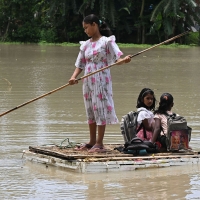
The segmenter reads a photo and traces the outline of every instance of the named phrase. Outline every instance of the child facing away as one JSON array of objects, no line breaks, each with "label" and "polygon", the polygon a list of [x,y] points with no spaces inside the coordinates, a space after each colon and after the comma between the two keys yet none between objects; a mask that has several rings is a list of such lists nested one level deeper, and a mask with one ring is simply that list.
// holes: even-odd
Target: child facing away
[{"label": "child facing away", "polygon": [[154,128],[154,115],[152,111],[154,111],[155,107],[156,99],[154,93],[151,89],[147,88],[143,88],[145,89],[142,89],[138,97],[137,101],[137,105],[136,107],[139,112],[137,120],[138,124],[137,132],[138,130],[137,136],[143,140],[145,140],[150,141],[152,137]]},{"label": "child facing away", "polygon": [[163,93],[160,98],[159,107],[155,110],[154,115],[155,124],[154,129],[153,136],[151,142],[154,143],[158,143],[161,148],[162,146],[162,150],[165,151],[167,150],[166,142],[167,128],[167,118],[166,114],[171,115],[173,114],[171,110],[174,104],[172,95],[168,93]]},{"label": "child facing away", "polygon": [[[83,79],[83,95],[90,135],[90,141],[87,143],[81,146],[76,150],[88,150],[89,153],[98,152],[105,152],[103,141],[105,130],[107,124],[114,124],[119,123],[115,112],[114,105],[112,87],[112,82],[111,75],[109,67],[108,69],[101,71]],[[100,20],[96,15],[92,14],[85,17],[82,23],[84,31],[90,38],[87,41],[81,42],[80,50],[75,64],[76,68],[69,81],[69,84],[72,85],[78,83],[77,77],[84,69],[84,75],[94,72],[99,69],[115,63],[116,62],[120,62],[119,64],[127,63],[131,61],[130,55],[124,58],[120,58],[123,54],[115,42],[115,36],[111,35],[111,31],[105,22]],[[96,138],[96,132],[98,132],[98,136]]]},{"label": "child facing away", "polygon": [[[154,115],[155,124],[154,129],[153,136],[151,140],[152,143],[156,143],[160,151],[167,151],[166,139],[167,131],[168,133],[167,122],[167,116],[169,115],[173,115],[172,108],[174,105],[174,100],[173,96],[169,93],[163,93],[160,98],[159,107],[155,110]],[[175,131],[174,130],[173,136],[171,139],[171,148],[178,149],[182,149],[187,148],[191,150],[193,149],[185,143],[184,144],[185,140],[184,135],[181,135]],[[176,116],[179,116],[177,113]]]}]

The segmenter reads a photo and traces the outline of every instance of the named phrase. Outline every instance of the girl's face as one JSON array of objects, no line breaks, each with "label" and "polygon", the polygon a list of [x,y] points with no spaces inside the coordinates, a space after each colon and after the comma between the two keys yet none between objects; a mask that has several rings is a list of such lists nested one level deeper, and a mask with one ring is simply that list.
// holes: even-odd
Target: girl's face
[{"label": "girl's face", "polygon": [[94,21],[93,24],[88,24],[84,22],[82,23],[84,31],[88,36],[89,37],[91,37],[96,33],[98,26]]},{"label": "girl's face", "polygon": [[143,98],[143,102],[147,107],[151,107],[154,101],[154,96],[150,94],[148,94]]}]

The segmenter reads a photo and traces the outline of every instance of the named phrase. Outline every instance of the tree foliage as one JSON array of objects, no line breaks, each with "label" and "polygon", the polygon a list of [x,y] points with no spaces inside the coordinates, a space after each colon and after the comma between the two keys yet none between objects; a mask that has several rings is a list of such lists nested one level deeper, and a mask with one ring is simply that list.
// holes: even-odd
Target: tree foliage
[{"label": "tree foliage", "polygon": [[54,43],[63,42],[76,42],[87,38],[82,29],[82,21],[85,16],[92,13],[98,15],[101,19],[106,21],[117,38],[118,42],[141,43],[155,43],[184,31],[191,26],[198,26],[200,23],[200,9],[194,0],[126,0],[61,0],[57,1],[53,0],[0,0],[0,37],[1,41],[21,42],[50,42]]},{"label": "tree foliage", "polygon": [[200,24],[200,15],[199,8],[194,0],[161,0],[154,10],[153,11],[150,20],[154,22],[152,26],[150,31],[152,34],[156,32],[160,34],[164,34],[167,38],[169,36],[173,36],[176,34],[187,30],[192,27],[196,26],[196,24]]}]

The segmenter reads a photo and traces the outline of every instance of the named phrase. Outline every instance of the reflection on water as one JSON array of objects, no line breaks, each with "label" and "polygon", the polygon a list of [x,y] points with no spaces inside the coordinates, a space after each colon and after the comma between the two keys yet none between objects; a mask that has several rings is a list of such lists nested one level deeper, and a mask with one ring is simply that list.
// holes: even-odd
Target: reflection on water
[{"label": "reflection on water", "polygon": [[[3,181],[3,192],[6,192],[6,199],[10,199],[13,197],[20,199],[66,199],[141,199],[197,199],[200,195],[199,172],[200,170],[198,165],[169,168],[161,168],[115,173],[115,172],[99,174],[79,174],[52,167],[47,168],[43,165],[28,162],[24,165],[8,168],[9,172],[13,174],[12,180],[8,182]],[[23,177],[24,174],[30,175],[27,178]],[[10,178],[8,174],[5,174],[6,178]]]},{"label": "reflection on water", "polygon": [[[1,190],[0,195],[1,199],[109,199],[198,199],[200,195],[200,170],[198,165],[169,168],[153,169],[129,172],[94,174],[77,174],[70,172],[32,163],[25,163],[21,158],[23,149],[27,149],[31,145],[37,145],[54,143],[58,144],[66,138],[78,142],[87,142],[89,137],[82,96],[82,83],[74,86],[70,86],[5,115],[0,118],[0,152],[0,168]],[[195,47],[186,49],[165,49],[157,48],[135,57],[128,65],[115,66],[111,69],[112,73],[115,108],[118,118],[131,110],[135,110],[137,96],[143,87],[150,87],[156,92],[157,101],[163,92],[169,92],[173,94],[175,101],[173,111],[185,116],[193,130],[191,145],[195,150],[199,150],[200,114],[199,98],[200,94],[198,90],[200,69],[199,62],[200,49]],[[31,45],[0,45],[0,114],[36,97],[46,93],[65,84],[74,70],[74,64],[78,51],[78,47],[45,46]],[[124,143],[118,125],[111,125],[106,128],[105,142]],[[143,49],[122,49],[126,55],[137,53]]]}]

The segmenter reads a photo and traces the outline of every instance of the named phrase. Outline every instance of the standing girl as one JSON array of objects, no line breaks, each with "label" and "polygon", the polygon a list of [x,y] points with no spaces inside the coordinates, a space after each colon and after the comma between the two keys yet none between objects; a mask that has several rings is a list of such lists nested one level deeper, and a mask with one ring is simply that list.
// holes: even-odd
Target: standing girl
[{"label": "standing girl", "polygon": [[[90,76],[83,80],[83,94],[90,134],[90,141],[86,144],[82,145],[78,150],[89,150],[89,152],[104,152],[107,150],[104,149],[103,142],[106,124],[116,124],[118,120],[115,113],[113,98],[112,87],[112,82],[111,78],[110,69],[106,69]],[[85,42],[81,42],[80,52],[79,53],[75,64],[76,68],[68,83],[72,85],[78,82],[76,79],[79,74],[84,70],[84,75],[88,74],[104,67],[112,64],[116,62],[120,62],[120,64],[130,62],[130,56],[126,56],[123,60],[119,57],[124,54],[122,53],[115,42],[115,36],[111,36],[111,32],[105,22],[101,21],[98,17],[92,14],[85,17],[82,23],[85,33],[91,38]],[[98,132],[98,136],[96,139],[96,130]]]},{"label": "standing girl", "polygon": [[138,130],[137,136],[143,140],[145,140],[150,141],[152,137],[153,133],[154,125],[154,115],[152,112],[155,108],[155,104],[156,100],[154,94],[154,93],[151,89],[147,88],[144,88],[140,93],[138,98],[137,100],[137,104],[136,108],[138,108],[137,111],[139,112],[137,120],[138,124],[137,132]]}]

